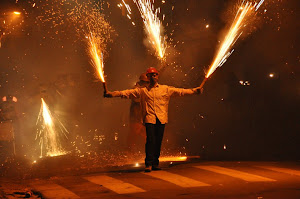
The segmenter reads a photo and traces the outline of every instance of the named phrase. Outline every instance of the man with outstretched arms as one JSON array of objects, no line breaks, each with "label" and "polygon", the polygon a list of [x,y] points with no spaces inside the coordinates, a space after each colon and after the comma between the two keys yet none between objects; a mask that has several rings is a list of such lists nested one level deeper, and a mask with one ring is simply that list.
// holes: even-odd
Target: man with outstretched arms
[{"label": "man with outstretched arms", "polygon": [[131,99],[140,98],[141,102],[143,121],[145,125],[146,129],[146,144],[145,149],[146,153],[145,164],[145,172],[151,172],[151,170],[162,170],[158,167],[162,141],[166,122],[168,124],[168,105],[171,97],[176,96],[182,96],[187,95],[198,94],[202,93],[202,89],[199,87],[191,89],[176,88],[171,86],[163,85],[158,84],[159,74],[155,68],[151,67],[147,69],[146,75],[150,82],[147,87],[131,89],[127,90],[110,92],[108,91],[104,93],[104,97],[119,97]]}]

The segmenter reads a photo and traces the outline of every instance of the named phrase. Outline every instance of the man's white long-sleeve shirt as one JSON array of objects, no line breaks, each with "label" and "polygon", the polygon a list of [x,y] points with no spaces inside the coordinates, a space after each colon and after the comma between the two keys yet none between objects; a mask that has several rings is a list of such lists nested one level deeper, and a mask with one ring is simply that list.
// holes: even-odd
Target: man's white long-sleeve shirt
[{"label": "man's white long-sleeve shirt", "polygon": [[120,91],[116,91],[118,96],[124,98],[131,98],[129,99],[137,98],[141,98],[141,103],[143,118],[144,123],[149,123],[156,124],[156,116],[162,124],[168,123],[168,109],[169,101],[171,96],[180,96],[189,95],[197,93],[197,89],[189,89],[177,88],[165,85],[156,84],[156,86],[152,88],[148,88],[146,87],[142,88],[138,88]]}]

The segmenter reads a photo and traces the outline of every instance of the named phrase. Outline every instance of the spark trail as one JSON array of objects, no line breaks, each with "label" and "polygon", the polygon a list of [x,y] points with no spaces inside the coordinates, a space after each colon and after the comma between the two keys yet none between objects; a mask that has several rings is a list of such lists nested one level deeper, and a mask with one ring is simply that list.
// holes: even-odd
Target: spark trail
[{"label": "spark trail", "polygon": [[242,29],[247,25],[247,20],[251,17],[253,17],[255,13],[265,0],[261,0],[257,5],[257,3],[247,2],[243,1],[241,5],[240,5],[234,20],[228,32],[217,53],[217,54],[206,75],[207,79],[217,68],[222,66],[227,60],[229,57],[234,51],[232,48],[235,43],[239,38],[242,35],[243,31]]},{"label": "spark trail", "polygon": [[93,66],[97,72],[97,76],[101,81],[101,82],[105,83],[104,72],[103,55],[103,53],[101,53],[101,49],[99,49],[100,43],[99,39],[95,38],[91,32],[89,36],[88,35],[89,43],[89,53],[91,58],[91,62]]},{"label": "spark trail", "polygon": [[162,28],[163,28],[160,19],[159,21],[158,13],[160,13],[160,8],[154,9],[154,7],[150,0],[133,0],[134,2],[137,6],[139,10],[144,23],[149,40],[152,46],[155,50],[157,55],[161,60],[165,59],[166,43],[164,35],[163,37]]}]

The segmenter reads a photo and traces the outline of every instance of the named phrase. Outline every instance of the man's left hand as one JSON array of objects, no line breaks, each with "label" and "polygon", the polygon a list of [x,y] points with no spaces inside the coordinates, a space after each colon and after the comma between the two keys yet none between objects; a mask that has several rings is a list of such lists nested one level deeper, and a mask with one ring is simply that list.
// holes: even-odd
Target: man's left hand
[{"label": "man's left hand", "polygon": [[203,87],[196,87],[195,89],[197,94],[203,94],[203,89],[204,91]]}]

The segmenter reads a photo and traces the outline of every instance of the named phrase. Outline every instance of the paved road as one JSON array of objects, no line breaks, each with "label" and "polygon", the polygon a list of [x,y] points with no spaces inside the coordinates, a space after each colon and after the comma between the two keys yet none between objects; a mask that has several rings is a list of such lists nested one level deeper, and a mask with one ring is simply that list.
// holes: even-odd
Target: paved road
[{"label": "paved road", "polygon": [[141,170],[100,173],[89,175],[53,178],[48,180],[35,180],[28,182],[30,186],[41,193],[46,198],[114,198],[182,198],[217,199],[221,198],[244,199],[300,199],[300,162],[203,162],[193,163],[180,164],[170,167],[166,167],[161,171],[153,171],[150,173],[145,173]]}]

